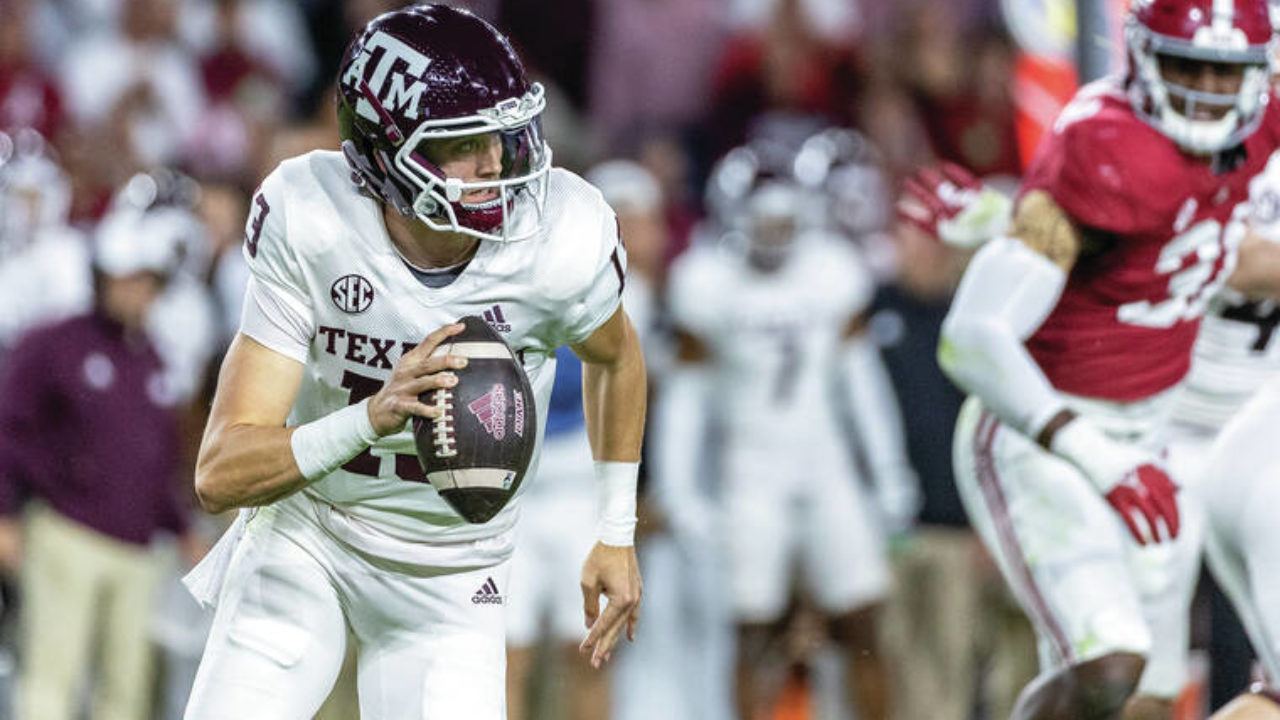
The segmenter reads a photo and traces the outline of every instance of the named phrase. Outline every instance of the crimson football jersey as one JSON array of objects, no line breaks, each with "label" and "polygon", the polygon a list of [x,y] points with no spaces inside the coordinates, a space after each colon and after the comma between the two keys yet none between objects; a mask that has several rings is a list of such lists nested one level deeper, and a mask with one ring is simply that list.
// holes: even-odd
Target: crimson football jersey
[{"label": "crimson football jersey", "polygon": [[1060,301],[1026,346],[1056,389],[1075,395],[1125,402],[1151,396],[1178,383],[1189,370],[1191,351],[1206,303],[1234,268],[1236,247],[1245,230],[1241,222],[1250,179],[1264,167],[1280,136],[1280,117],[1273,101],[1261,128],[1246,140],[1243,157],[1230,168],[1218,173],[1209,161],[1183,153],[1174,143],[1135,115],[1117,79],[1108,78],[1083,87],[1062,113],[1031,163],[1021,191],[1044,190],[1089,236],[1102,238],[1103,250],[1081,254],[1070,274]]}]

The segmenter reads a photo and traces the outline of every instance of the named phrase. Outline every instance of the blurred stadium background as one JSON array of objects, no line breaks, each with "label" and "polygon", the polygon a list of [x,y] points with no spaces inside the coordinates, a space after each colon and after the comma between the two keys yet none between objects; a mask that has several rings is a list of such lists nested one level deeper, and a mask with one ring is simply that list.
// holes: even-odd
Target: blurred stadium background
[{"label": "blurred stadium background", "polygon": [[[196,534],[211,543],[226,519],[201,517],[190,500],[190,469],[221,352],[236,329],[245,272],[239,251],[252,190],[281,159],[316,148],[337,149],[332,77],[348,38],[367,20],[402,3],[378,0],[0,0],[0,239],[0,362],[24,333],[86,307],[91,247],[121,207],[177,206],[190,215],[180,232],[181,265],[151,323],[180,403],[185,469],[173,478],[174,491],[188,500]],[[461,3],[509,32],[531,70],[551,91],[545,126],[558,164],[583,174],[606,160],[632,159],[657,179],[662,206],[648,248],[632,257],[660,294],[664,270],[689,244],[705,214],[704,185],[717,158],[751,138],[817,124],[856,128],[878,146],[889,187],[922,166],[946,159],[1009,188],[1080,76],[1092,77],[1114,68],[1122,0],[982,0],[479,0]],[[871,324],[898,393],[909,451],[926,499],[913,523],[895,533],[889,548],[900,580],[884,631],[898,696],[940,693],[967,718],[993,718],[1034,669],[1034,651],[977,540],[968,532],[950,477],[950,430],[960,398],[934,368],[933,341],[964,257],[958,252],[888,226],[860,241],[881,285]],[[157,541],[154,562],[166,575],[150,630],[157,656],[153,718],[179,718],[207,621],[176,585],[182,567],[199,549]],[[1233,619],[1206,578],[1194,608],[1194,678],[1180,707],[1181,718],[1200,718],[1246,685],[1252,659]],[[6,531],[0,534],[4,611],[0,632],[0,718],[11,717],[14,673],[36,638],[20,637],[22,565],[20,498],[0,488]],[[795,671],[777,717],[840,717],[822,691],[821,639],[799,623]],[[657,668],[622,658],[613,675],[615,718],[676,718],[644,684]],[[912,644],[927,633],[954,637],[968,675],[928,692],[912,685],[929,652]],[[564,709],[556,668],[534,674],[533,717],[556,718]],[[655,663],[682,653],[661,615],[641,625],[655,636],[642,657]],[[726,698],[714,683],[693,691],[709,707],[688,717],[730,717]],[[661,311],[653,324],[654,386],[662,385]],[[655,515],[642,520],[643,543],[662,543],[667,526]],[[677,569],[647,576],[647,593],[662,594],[657,578],[697,584]],[[945,716],[913,713],[905,702],[898,713],[905,719]]]}]

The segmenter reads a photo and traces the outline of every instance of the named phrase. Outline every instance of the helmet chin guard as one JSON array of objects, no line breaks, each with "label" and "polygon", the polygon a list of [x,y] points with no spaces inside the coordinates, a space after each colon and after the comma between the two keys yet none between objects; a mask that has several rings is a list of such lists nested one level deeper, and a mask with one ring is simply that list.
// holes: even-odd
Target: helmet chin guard
[{"label": "helmet chin guard", "polygon": [[[419,189],[411,207],[412,215],[434,230],[457,232],[484,240],[511,241],[526,239],[536,232],[540,224],[546,196],[546,176],[551,166],[551,151],[542,136],[539,116],[545,105],[543,86],[535,82],[524,97],[502,103],[506,106],[479,112],[480,120],[472,118],[422,123],[399,149],[393,159],[395,167]],[[496,132],[502,147],[502,171],[500,179],[471,181],[447,177],[420,150],[424,142],[432,140]],[[476,204],[461,202],[466,193],[495,189],[498,197]]]}]

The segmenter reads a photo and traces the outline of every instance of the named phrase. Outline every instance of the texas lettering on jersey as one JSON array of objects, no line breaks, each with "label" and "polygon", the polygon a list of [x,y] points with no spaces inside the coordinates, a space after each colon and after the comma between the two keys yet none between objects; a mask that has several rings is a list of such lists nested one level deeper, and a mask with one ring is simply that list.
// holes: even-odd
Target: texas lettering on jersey
[{"label": "texas lettering on jersey", "polygon": [[330,356],[377,369],[390,370],[401,355],[413,349],[419,343],[388,338],[382,338],[337,327],[321,326],[316,330],[322,341],[322,351]]}]

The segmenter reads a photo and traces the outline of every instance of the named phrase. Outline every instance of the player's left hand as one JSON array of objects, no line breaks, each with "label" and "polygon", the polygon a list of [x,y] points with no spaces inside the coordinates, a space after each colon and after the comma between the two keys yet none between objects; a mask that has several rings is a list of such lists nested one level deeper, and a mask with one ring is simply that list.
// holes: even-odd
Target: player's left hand
[{"label": "player's left hand", "polygon": [[943,162],[939,166],[922,169],[904,181],[896,207],[898,220],[915,226],[931,237],[936,238],[944,244],[963,249],[973,249],[1006,231],[1012,209],[1012,200],[987,185],[959,165]]},{"label": "player's left hand", "polygon": [[[580,653],[591,653],[591,666],[598,668],[610,659],[614,647],[624,626],[629,640],[634,641],[642,594],[642,582],[634,546],[621,547],[605,545],[597,542],[584,563],[581,580],[586,626],[589,631],[579,648]],[[600,597],[603,593],[607,602],[602,612],[600,606]]]}]

